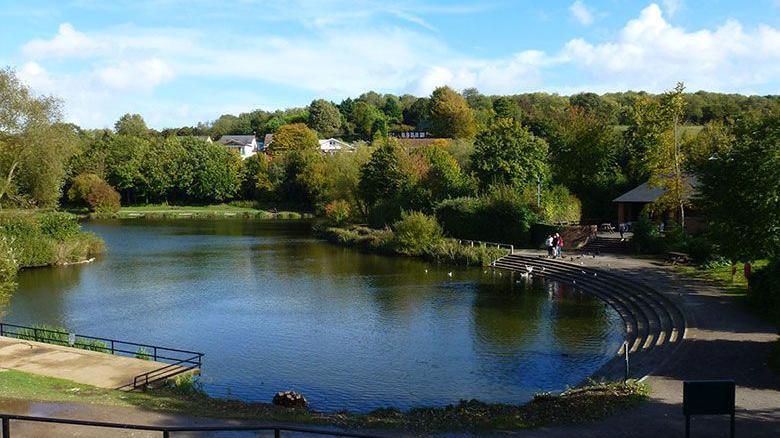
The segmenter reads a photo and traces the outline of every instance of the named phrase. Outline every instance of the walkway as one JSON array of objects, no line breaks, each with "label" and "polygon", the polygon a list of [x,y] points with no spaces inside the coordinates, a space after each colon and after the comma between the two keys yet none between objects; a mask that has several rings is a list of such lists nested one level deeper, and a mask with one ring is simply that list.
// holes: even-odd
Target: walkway
[{"label": "walkway", "polygon": [[[680,276],[670,267],[659,261],[620,256],[580,257],[574,256],[574,260],[567,256],[567,261],[581,266],[601,269],[650,286],[678,304],[684,313],[686,325],[685,339],[645,379],[652,389],[651,400],[637,408],[592,424],[512,432],[495,436],[547,437],[601,437],[605,436],[634,437],[682,436],[684,429],[684,417],[682,413],[682,381],[698,379],[734,379],[737,384],[737,436],[750,437],[780,437],[780,376],[772,373],[767,366],[767,359],[773,342],[778,339],[777,328],[756,318],[736,302],[734,298],[726,296],[717,288],[705,282]],[[692,422],[694,437],[728,437],[728,417],[694,417]],[[537,257],[541,253],[528,251],[522,255]]]},{"label": "walkway", "polygon": [[0,337],[0,369],[12,369],[50,377],[60,378],[103,388],[120,389],[128,389],[127,384],[131,387],[135,376],[167,366],[163,363],[80,349],[7,337]]}]

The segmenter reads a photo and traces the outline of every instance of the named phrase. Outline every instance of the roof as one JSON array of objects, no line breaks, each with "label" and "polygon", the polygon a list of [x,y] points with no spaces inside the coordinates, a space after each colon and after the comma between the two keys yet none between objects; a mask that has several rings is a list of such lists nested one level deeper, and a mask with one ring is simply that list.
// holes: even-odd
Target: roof
[{"label": "roof", "polygon": [[224,145],[237,145],[241,146],[246,145],[251,145],[254,140],[255,142],[255,135],[224,135],[217,141]]},{"label": "roof", "polygon": [[[614,199],[613,202],[620,203],[652,203],[667,191],[662,187],[650,187],[649,182],[646,182]],[[695,188],[697,185],[697,178],[691,174],[686,177],[689,186]]]},{"label": "roof", "polygon": [[269,147],[268,146],[273,140],[273,134],[269,133],[267,134],[265,134],[263,143],[265,147]]},{"label": "roof", "polygon": [[328,139],[323,139],[319,140],[319,145],[321,150],[336,150],[344,148],[350,149],[354,147],[350,144],[335,138],[330,138]]}]

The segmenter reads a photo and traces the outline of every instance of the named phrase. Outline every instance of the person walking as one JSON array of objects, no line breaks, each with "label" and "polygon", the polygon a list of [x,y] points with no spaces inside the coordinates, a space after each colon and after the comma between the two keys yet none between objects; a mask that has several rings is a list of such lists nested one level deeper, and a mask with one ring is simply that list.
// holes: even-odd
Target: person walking
[{"label": "person walking", "polygon": [[558,236],[557,255],[559,259],[560,258],[562,257],[562,250],[564,246],[564,241],[562,237],[560,235],[557,234],[555,235]]},{"label": "person walking", "polygon": [[552,245],[552,257],[555,258],[557,257],[558,253],[559,234],[555,233],[553,236]]},{"label": "person walking", "polygon": [[551,233],[550,235],[548,235],[545,241],[545,245],[547,250],[548,256],[549,257],[554,257],[553,236]]},{"label": "person walking", "polygon": [[624,234],[626,230],[626,228],[625,223],[620,223],[618,227],[618,229],[620,236],[621,241],[625,240],[624,239]]}]

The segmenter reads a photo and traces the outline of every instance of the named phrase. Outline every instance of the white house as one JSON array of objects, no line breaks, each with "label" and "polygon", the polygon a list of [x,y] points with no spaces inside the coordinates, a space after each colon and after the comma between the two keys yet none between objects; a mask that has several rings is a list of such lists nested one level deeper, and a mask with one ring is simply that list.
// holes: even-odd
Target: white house
[{"label": "white house", "polygon": [[320,151],[323,153],[333,153],[343,149],[350,150],[354,149],[354,146],[338,139],[332,138],[327,139],[323,139],[319,140]]},{"label": "white house", "polygon": [[236,150],[243,159],[249,158],[257,153],[258,147],[256,139],[254,135],[223,135],[217,142],[232,150]]}]

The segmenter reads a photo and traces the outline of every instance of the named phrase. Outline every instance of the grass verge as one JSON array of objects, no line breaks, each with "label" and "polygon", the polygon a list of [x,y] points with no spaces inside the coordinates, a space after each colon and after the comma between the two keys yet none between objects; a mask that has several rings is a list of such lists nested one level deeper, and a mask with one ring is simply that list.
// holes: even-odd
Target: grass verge
[{"label": "grass verge", "polygon": [[239,205],[224,204],[200,206],[179,206],[163,204],[122,207],[117,213],[92,213],[88,216],[93,218],[150,219],[215,219],[224,218],[247,219],[292,219],[311,218],[312,214],[289,211],[275,211],[260,209],[243,204]]},{"label": "grass verge", "polygon": [[488,404],[473,400],[439,408],[417,408],[406,411],[394,409],[379,409],[366,414],[358,414],[345,412],[331,413],[282,408],[266,403],[252,403],[212,398],[194,389],[188,383],[144,392],[127,392],[93,387],[55,378],[45,377],[13,370],[0,371],[0,398],[55,402],[67,402],[141,408],[193,416],[327,425],[359,429],[365,428],[403,430],[417,432],[506,430],[579,423],[594,420],[637,405],[648,397],[648,386],[632,381],[625,386],[621,383],[600,383],[566,391],[560,395],[539,394],[526,405]]}]

